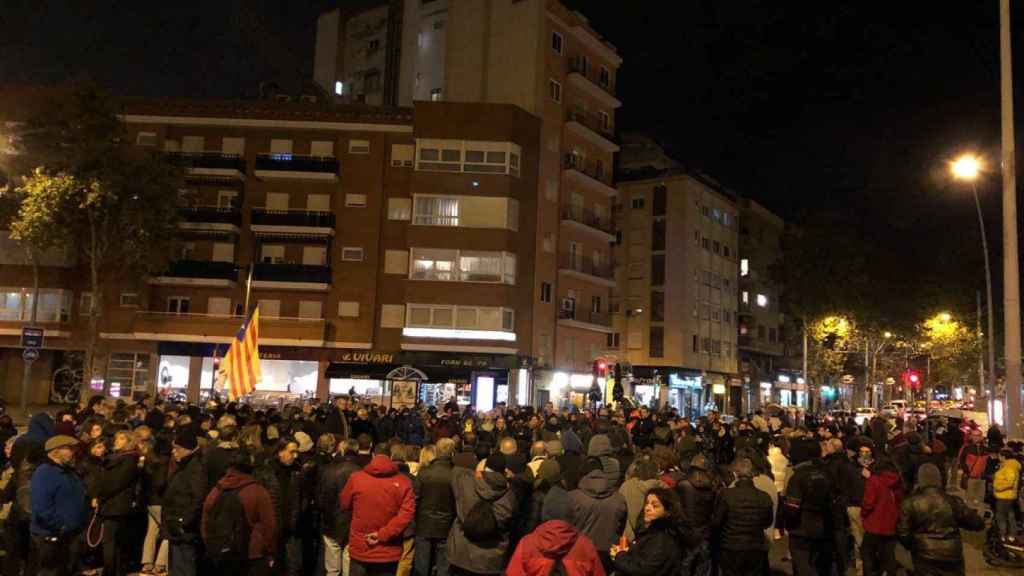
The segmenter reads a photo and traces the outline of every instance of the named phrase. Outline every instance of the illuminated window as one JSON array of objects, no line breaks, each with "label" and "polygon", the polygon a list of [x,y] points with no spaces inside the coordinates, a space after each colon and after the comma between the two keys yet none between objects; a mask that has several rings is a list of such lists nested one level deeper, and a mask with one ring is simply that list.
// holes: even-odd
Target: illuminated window
[{"label": "illuminated window", "polygon": [[741,295],[741,300],[743,304],[749,304],[749,292],[747,291],[743,291]]},{"label": "illuminated window", "polygon": [[342,95],[344,90],[344,85],[342,81],[336,81],[334,90],[336,95]]},{"label": "illuminated window", "polygon": [[745,258],[740,260],[740,275],[745,276],[749,275],[749,260]]},{"label": "illuminated window", "polygon": [[757,294],[756,301],[758,306],[764,308],[768,307],[769,303],[768,297],[763,294]]}]

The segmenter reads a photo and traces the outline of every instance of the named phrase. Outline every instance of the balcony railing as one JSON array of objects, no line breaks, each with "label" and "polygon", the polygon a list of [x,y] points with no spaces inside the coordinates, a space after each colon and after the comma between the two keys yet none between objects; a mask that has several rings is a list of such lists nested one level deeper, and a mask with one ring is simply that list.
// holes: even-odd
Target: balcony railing
[{"label": "balcony railing", "polygon": [[596,277],[607,279],[613,279],[613,268],[611,264],[604,262],[596,263],[590,258],[584,257],[581,254],[575,255],[568,253],[564,253],[559,257],[560,269],[569,270]]},{"label": "balcony railing", "polygon": [[278,263],[256,263],[253,272],[253,279],[257,281],[278,282],[293,282],[323,284],[329,284],[331,280],[331,269],[327,266]]},{"label": "balcony railing", "polygon": [[567,117],[567,121],[579,123],[609,141],[613,141],[614,136],[614,132],[611,126],[605,126],[602,119],[599,115],[588,112],[581,109],[575,109],[568,112]]},{"label": "balcony railing", "polygon": [[261,171],[276,172],[299,172],[337,175],[339,168],[338,158],[327,156],[315,156],[288,154],[258,154],[255,161],[255,169]]},{"label": "balcony railing", "polygon": [[[594,70],[595,66],[588,66],[582,58],[577,56],[569,59],[569,71],[573,73],[578,73],[596,86],[614,96],[614,92],[609,83],[602,83],[600,77],[594,78],[592,74]],[[597,73],[600,74],[600,67],[597,67]]]},{"label": "balcony railing", "polygon": [[561,309],[559,312],[559,319],[572,320],[603,326],[611,326],[611,316],[606,313],[572,309],[574,310]]},{"label": "balcony railing", "polygon": [[594,162],[588,162],[580,156],[573,154],[566,154],[564,159],[563,168],[575,170],[584,174],[607,185],[605,181],[605,177],[608,172],[606,167],[602,163]]},{"label": "balcony railing", "polygon": [[202,206],[186,206],[179,209],[180,214],[183,221],[192,224],[206,224],[210,223],[219,224],[231,224],[235,226],[241,226],[241,214],[238,208],[234,207]]},{"label": "balcony railing", "polygon": [[172,163],[188,169],[201,169],[234,170],[244,174],[246,170],[245,160],[241,155],[218,152],[187,152],[173,151],[166,154]]},{"label": "balcony railing", "polygon": [[168,277],[212,279],[237,281],[238,275],[238,269],[236,264],[229,262],[186,260],[180,260],[171,263],[168,270],[164,275]]},{"label": "balcony railing", "polygon": [[607,234],[614,234],[614,229],[610,217],[600,215],[593,211],[577,206],[563,206],[562,219],[577,222],[598,230]]},{"label": "balcony railing", "polygon": [[[234,336],[244,321],[245,317],[226,314],[179,313],[151,311],[137,311],[134,317],[133,331],[142,337],[164,340],[178,339],[183,335],[228,338]],[[324,338],[325,321],[320,318],[295,318],[273,317],[262,315],[260,319],[260,338],[265,339],[303,340],[312,343],[322,342]]]},{"label": "balcony railing", "polygon": [[335,215],[331,212],[303,210],[276,210],[261,208],[252,208],[252,225],[305,227],[322,228],[333,228],[335,224]]}]

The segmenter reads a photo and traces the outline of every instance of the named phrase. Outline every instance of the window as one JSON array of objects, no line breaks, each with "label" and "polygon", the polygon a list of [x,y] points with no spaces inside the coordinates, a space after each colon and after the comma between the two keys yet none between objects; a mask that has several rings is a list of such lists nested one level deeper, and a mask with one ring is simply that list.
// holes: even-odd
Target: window
[{"label": "window", "polygon": [[434,140],[417,140],[417,166],[417,170],[449,171],[460,172],[462,168],[462,141]]},{"label": "window", "polygon": [[729,212],[723,212],[722,217],[722,225],[726,227],[730,227],[732,225],[733,217]]},{"label": "window", "polygon": [[604,111],[600,111],[599,113],[601,124],[601,129],[606,132],[611,131],[610,115]]},{"label": "window", "polygon": [[261,315],[270,318],[276,318],[280,317],[280,300],[270,300],[260,299],[257,304],[257,305],[260,310]]},{"label": "window", "polygon": [[742,303],[746,305],[749,304],[749,292],[747,291],[742,291],[741,295],[741,299]]},{"label": "window", "polygon": [[520,175],[521,147],[516,143],[495,141],[474,141],[417,139],[416,170],[460,172]]},{"label": "window", "polygon": [[652,232],[651,247],[652,251],[664,251],[666,248],[666,239],[667,235],[666,226],[666,220],[662,219],[652,221]]},{"label": "window", "polygon": [[238,209],[238,192],[234,190],[219,190],[218,193],[217,206],[218,210],[226,211]]},{"label": "window", "polygon": [[[508,308],[475,306],[462,306],[435,304],[407,304],[405,327],[410,328],[429,328],[500,331],[514,331],[514,311]],[[449,337],[459,337],[454,334]]]},{"label": "window", "polygon": [[610,71],[606,66],[602,65],[600,68],[598,81],[600,85],[606,88],[610,87]]},{"label": "window", "polygon": [[149,353],[112,353],[109,357],[106,378],[111,397],[129,397],[141,400],[140,395],[149,389]]},{"label": "window", "polygon": [[665,256],[662,254],[656,254],[651,256],[651,284],[656,286],[664,284],[665,278]]},{"label": "window", "polygon": [[776,343],[777,341],[777,332],[776,328],[769,328],[768,333],[768,341],[771,343]]},{"label": "window", "polygon": [[357,140],[353,139],[349,140],[348,151],[349,154],[370,154],[370,142],[367,140]]},{"label": "window", "polygon": [[620,338],[620,333],[614,332],[606,335],[606,347],[610,349],[615,349],[619,348]]},{"label": "window", "polygon": [[459,251],[455,250],[412,248],[412,268],[410,278],[420,280],[455,281],[458,277],[456,266]]},{"label": "window", "polygon": [[664,354],[664,328],[660,326],[651,326],[649,333],[649,356],[653,358],[661,358]]},{"label": "window", "polygon": [[703,249],[710,251],[711,247],[711,242],[709,238],[704,237],[703,239],[702,237],[702,245]]},{"label": "window", "polygon": [[645,204],[645,200],[643,195],[635,195],[631,200],[631,207],[636,210],[643,209]]},{"label": "window", "polygon": [[740,260],[740,276],[745,277],[749,275],[749,261],[746,257]]},{"label": "window", "polygon": [[562,90],[561,84],[553,79],[549,79],[549,95],[552,101],[559,103],[561,102]]},{"label": "window", "polygon": [[366,207],[367,200],[367,196],[364,194],[359,194],[347,193],[345,196],[345,203],[346,207],[357,207],[361,208]]},{"label": "window", "polygon": [[311,141],[311,150],[310,155],[317,157],[334,157],[334,141]]},{"label": "window", "polygon": [[463,172],[484,173],[492,173],[503,174],[507,172],[507,144],[498,142],[475,142],[465,141],[464,146],[464,155],[465,163],[463,167]]},{"label": "window", "polygon": [[379,49],[380,45],[380,40],[375,38],[368,42],[367,51],[369,53]]},{"label": "window", "polygon": [[167,298],[167,312],[175,314],[188,314],[190,309],[190,297],[173,296]]},{"label": "window", "polygon": [[718,254],[720,253],[720,244],[717,240],[712,242],[713,250],[712,248],[713,253]]},{"label": "window", "polygon": [[285,250],[283,245],[263,245],[261,248],[261,261],[264,263],[270,263],[279,264],[284,262],[284,254]]},{"label": "window", "polygon": [[762,308],[767,308],[769,304],[769,300],[767,295],[761,294],[757,294],[756,301],[757,305]]},{"label": "window", "polygon": [[730,257],[730,246],[726,245],[723,244],[722,249],[722,253],[723,257],[728,258]]},{"label": "window", "polygon": [[651,291],[651,312],[650,317],[651,321],[664,321],[665,297],[664,292],[658,291]]},{"label": "window", "polygon": [[554,251],[555,240],[554,233],[546,233],[542,241],[542,248],[544,252],[549,253],[553,253]]},{"label": "window", "polygon": [[439,88],[435,88],[430,91],[430,101],[438,102],[443,100],[443,89]]},{"label": "window", "polygon": [[602,311],[602,300],[600,296],[592,296],[592,303],[591,312],[599,315]]},{"label": "window", "polygon": [[546,303],[550,303],[552,300],[552,284],[548,282],[542,282],[540,292],[540,301]]},{"label": "window", "polygon": [[413,263],[410,278],[419,280],[452,281],[515,284],[515,275],[516,259],[514,254],[499,252],[463,251],[447,249],[412,248]]},{"label": "window", "polygon": [[207,301],[207,315],[224,316],[229,316],[231,312],[231,299],[222,297],[209,297]]},{"label": "window", "polygon": [[364,260],[364,252],[362,247],[342,247],[341,256],[342,261],[346,261],[359,262]]},{"label": "window", "polygon": [[[80,296],[79,315],[89,315],[93,309],[94,301],[93,296],[91,292],[83,292]],[[4,308],[0,309],[0,312],[10,309],[8,294],[3,294],[5,301]],[[8,317],[4,316],[5,320]]]},{"label": "window", "polygon": [[391,148],[391,167],[411,168],[414,164],[415,150],[415,146],[408,144],[393,144]]},{"label": "window", "polygon": [[222,140],[222,153],[231,155],[240,156],[244,155],[245,147],[245,138],[239,137],[224,137]]},{"label": "window", "polygon": [[139,307],[139,297],[137,293],[127,292],[120,292],[120,307]]},{"label": "window", "polygon": [[338,308],[338,317],[358,317],[359,313],[360,303],[357,301],[339,301]]},{"label": "window", "polygon": [[268,192],[266,196],[265,205],[266,209],[276,211],[287,211],[289,207],[289,193],[282,193]]},{"label": "window", "polygon": [[380,324],[381,328],[402,328],[405,322],[406,305],[386,304],[381,306],[381,320]]},{"label": "window", "polygon": [[564,40],[562,35],[558,32],[552,32],[552,37],[551,42],[553,52],[559,55],[563,55],[563,44]]},{"label": "window", "polygon": [[558,183],[553,180],[547,180],[545,188],[545,199],[551,202],[558,202]]},{"label": "window", "polygon": [[271,139],[270,146],[270,154],[276,159],[291,159],[292,153],[293,143],[291,139]]},{"label": "window", "polygon": [[154,147],[157,143],[157,137],[156,133],[152,132],[139,132],[137,135],[136,144],[140,146]]},{"label": "window", "polygon": [[318,301],[307,301],[303,300],[299,302],[299,318],[304,319],[323,319],[322,308],[322,302]]},{"label": "window", "polygon": [[344,83],[341,81],[336,81],[335,84],[334,90],[336,95],[342,95],[344,91]]},{"label": "window", "polygon": [[187,152],[202,153],[205,149],[205,138],[201,136],[183,136],[182,141],[182,151]]},{"label": "window", "polygon": [[384,272],[387,274],[394,274],[407,275],[409,272],[409,264],[408,266],[409,255],[408,251],[402,250],[385,250],[385,268]]},{"label": "window", "polygon": [[406,221],[411,219],[412,199],[408,198],[389,198],[388,203],[388,220],[401,220]]},{"label": "window", "polygon": [[413,224],[425,225],[454,226],[459,226],[459,199],[450,197],[438,197],[416,196]]},{"label": "window", "polygon": [[758,340],[762,340],[762,341],[766,339],[766,330],[765,326],[761,325],[759,325],[757,329],[757,336]]}]

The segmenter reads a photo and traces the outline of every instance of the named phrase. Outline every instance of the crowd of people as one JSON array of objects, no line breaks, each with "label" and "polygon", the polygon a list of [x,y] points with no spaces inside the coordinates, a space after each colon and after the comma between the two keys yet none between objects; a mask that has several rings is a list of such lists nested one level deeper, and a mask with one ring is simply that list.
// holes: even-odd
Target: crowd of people
[{"label": "crowd of people", "polygon": [[[896,546],[904,546],[912,558],[914,574],[964,574],[961,529],[983,530],[982,508],[992,506],[999,538],[1016,542],[1022,446],[1004,442],[998,433],[878,417],[864,424],[758,412],[727,423],[714,412],[691,421],[671,411],[505,407],[483,414],[455,405],[396,410],[358,403],[343,395],[323,405],[315,400],[267,407],[211,401],[202,406],[151,399],[129,405],[96,397],[79,407],[34,415],[20,436],[7,416],[0,416],[0,440],[6,439],[0,488],[4,575],[142,574],[297,575],[559,575],[690,576],[768,574],[771,542],[786,537],[794,575],[897,574]],[[959,482],[967,501],[946,491]]]}]

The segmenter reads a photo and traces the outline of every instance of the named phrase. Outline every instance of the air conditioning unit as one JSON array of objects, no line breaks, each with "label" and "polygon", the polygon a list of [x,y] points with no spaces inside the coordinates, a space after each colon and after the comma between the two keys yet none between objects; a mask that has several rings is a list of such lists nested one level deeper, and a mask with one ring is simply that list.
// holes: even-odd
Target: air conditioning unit
[{"label": "air conditioning unit", "polygon": [[571,312],[575,310],[575,300],[571,298],[566,298],[561,300],[561,309],[564,311]]}]

